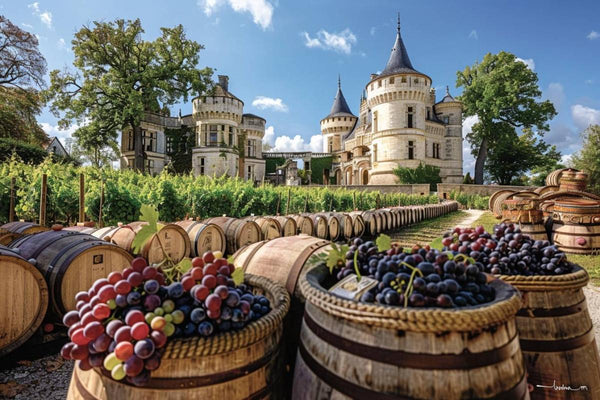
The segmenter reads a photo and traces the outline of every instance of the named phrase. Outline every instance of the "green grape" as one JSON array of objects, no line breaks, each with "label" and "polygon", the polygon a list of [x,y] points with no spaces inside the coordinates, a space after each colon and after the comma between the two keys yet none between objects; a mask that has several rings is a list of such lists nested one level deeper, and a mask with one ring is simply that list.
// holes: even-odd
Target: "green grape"
[{"label": "green grape", "polygon": [[165,320],[169,323],[173,322],[173,316],[170,314],[165,314],[164,316]]},{"label": "green grape", "polygon": [[168,337],[172,336],[174,334],[175,330],[175,326],[174,324],[169,322],[170,323],[167,323],[163,329],[163,333]]},{"label": "green grape", "polygon": [[185,317],[185,314],[180,310],[174,310],[171,314],[173,321],[171,321],[175,324],[180,324],[184,321]]},{"label": "green grape", "polygon": [[155,316],[163,316],[165,313],[164,309],[161,307],[157,307],[154,311]]},{"label": "green grape", "polygon": [[171,300],[165,300],[162,305],[162,309],[163,309],[165,313],[171,313],[175,308],[175,303]]},{"label": "green grape", "polygon": [[117,380],[121,380],[125,378],[126,374],[124,368],[124,363],[120,363],[114,367],[111,371],[111,375],[113,379]]},{"label": "green grape", "polygon": [[109,354],[108,354],[104,360],[103,365],[106,370],[110,371],[121,362],[116,356],[117,355],[113,352]]},{"label": "green grape", "polygon": [[152,320],[156,315],[156,314],[152,312],[149,312],[145,314],[145,321],[149,324],[150,324]]},{"label": "green grape", "polygon": [[109,299],[111,300],[108,300],[106,304],[107,304],[110,309],[112,310],[116,309],[117,306],[115,300],[113,299]]}]

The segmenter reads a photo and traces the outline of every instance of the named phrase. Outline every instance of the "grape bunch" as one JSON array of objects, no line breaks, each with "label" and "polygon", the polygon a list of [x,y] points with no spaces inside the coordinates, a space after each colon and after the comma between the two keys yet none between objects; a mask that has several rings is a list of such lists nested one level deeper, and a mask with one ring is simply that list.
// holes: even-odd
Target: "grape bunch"
[{"label": "grape bunch", "polygon": [[450,251],[442,252],[427,246],[423,248],[416,246],[406,253],[402,247],[395,245],[385,251],[379,251],[374,242],[357,238],[352,241],[350,248],[346,255],[346,264],[335,273],[337,279],[341,279],[354,271],[354,263],[355,255],[361,274],[376,279],[378,284],[363,294],[360,300],[367,303],[377,303],[385,305],[420,307],[439,307],[448,308],[482,304],[492,301],[495,297],[494,289],[487,284],[487,278],[483,271],[483,265],[464,255],[456,255]]},{"label": "grape bunch", "polygon": [[182,277],[181,281],[167,282],[160,268],[156,266],[148,266],[145,259],[138,257],[132,261],[131,266],[120,272],[112,272],[108,277],[97,280],[88,292],[81,292],[76,295],[76,309],[65,314],[62,322],[69,328],[68,333],[71,341],[63,346],[60,354],[66,359],[78,360],[80,369],[102,368],[116,380],[125,380],[137,386],[143,386],[149,381],[151,372],[158,368],[167,342],[170,338],[197,336],[207,337],[216,333],[243,328],[248,323],[270,312],[270,302],[265,296],[253,294],[252,288],[245,284],[236,285],[231,275],[236,268],[218,253],[207,252],[201,257],[196,257],[191,261],[192,266]]},{"label": "grape bunch", "polygon": [[492,274],[515,275],[558,275],[572,272],[573,264],[569,263],[565,254],[547,240],[534,240],[522,232],[519,227],[511,223],[502,223],[494,226],[494,233],[489,233],[481,226],[474,228],[457,228],[446,234],[442,241],[445,249],[467,255],[483,265],[484,271]]}]

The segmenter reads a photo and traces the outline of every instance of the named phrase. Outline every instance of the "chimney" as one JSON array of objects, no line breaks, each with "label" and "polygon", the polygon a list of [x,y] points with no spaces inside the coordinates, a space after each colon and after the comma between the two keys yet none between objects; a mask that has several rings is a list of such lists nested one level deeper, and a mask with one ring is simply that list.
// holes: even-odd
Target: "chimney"
[{"label": "chimney", "polygon": [[218,76],[219,85],[226,91],[228,91],[228,87],[229,77],[226,75],[218,75]]}]

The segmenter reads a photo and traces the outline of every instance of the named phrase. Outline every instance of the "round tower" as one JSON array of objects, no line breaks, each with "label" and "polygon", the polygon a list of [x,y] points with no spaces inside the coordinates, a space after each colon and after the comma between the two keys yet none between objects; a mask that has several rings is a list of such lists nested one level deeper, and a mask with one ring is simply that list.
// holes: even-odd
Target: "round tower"
[{"label": "round tower", "polygon": [[435,110],[437,117],[443,121],[446,127],[444,138],[445,143],[444,148],[444,155],[446,167],[440,171],[443,183],[462,183],[463,179],[462,130],[462,103],[451,96],[448,86],[446,86],[446,93],[442,100],[435,104]]},{"label": "round tower", "polygon": [[194,171],[197,175],[219,175],[227,174],[235,177],[238,173],[237,156],[233,148],[238,145],[238,127],[242,120],[244,102],[228,91],[229,78],[225,75],[218,75],[218,81],[211,95],[198,97],[193,100],[193,116],[196,123],[196,141],[193,151],[192,164]]},{"label": "round tower", "polygon": [[323,152],[328,153],[333,153],[341,151],[343,146],[342,139],[355,125],[357,118],[351,111],[345,99],[341,89],[341,81],[338,77],[338,89],[330,113],[320,121],[321,131],[323,138]]},{"label": "round tower", "polygon": [[366,86],[367,105],[371,110],[371,178],[368,184],[394,184],[398,182],[392,171],[399,166],[415,168],[428,157],[426,132],[436,128],[442,129],[442,124],[430,121],[433,110],[430,105],[431,78],[415,69],[411,62],[400,33],[400,22],[398,21],[396,40],[385,68],[379,75],[372,75],[371,80]]}]

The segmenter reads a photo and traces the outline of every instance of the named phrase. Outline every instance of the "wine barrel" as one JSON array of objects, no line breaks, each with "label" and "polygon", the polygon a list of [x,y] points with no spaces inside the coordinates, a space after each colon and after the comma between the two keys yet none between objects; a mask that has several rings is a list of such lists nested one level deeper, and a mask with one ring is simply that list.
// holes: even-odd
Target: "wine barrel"
[{"label": "wine barrel", "polygon": [[225,234],[227,246],[226,247],[228,254],[232,254],[239,249],[247,245],[260,241],[261,235],[261,229],[255,222],[247,220],[228,217],[216,217],[214,218],[210,218],[204,221],[206,223],[213,223],[221,227]]},{"label": "wine barrel", "polygon": [[539,201],[532,199],[522,200],[524,199],[505,199],[502,205],[502,217],[504,220],[508,220],[515,223],[538,224],[543,222],[543,213],[541,209],[539,209]]},{"label": "wine barrel", "polygon": [[[281,227],[281,236],[294,236],[298,233],[298,229],[296,221],[293,217],[287,216],[275,216],[274,219],[278,221]],[[311,231],[312,233],[312,226]]]},{"label": "wine barrel", "polygon": [[11,249],[0,246],[0,287],[0,356],[7,354],[26,342],[41,325],[48,307],[48,288],[43,276],[36,268]]},{"label": "wine barrel", "polygon": [[296,221],[297,227],[297,234],[305,234],[311,236],[314,234],[314,223],[312,219],[309,215],[295,215],[291,217]]},{"label": "wine barrel", "polygon": [[559,190],[564,191],[585,191],[587,184],[588,176],[585,172],[573,170],[567,170],[562,173],[559,180]]},{"label": "wine barrel", "polygon": [[311,219],[313,223],[314,229],[311,235],[323,239],[327,239],[329,236],[329,231],[328,222],[326,216],[319,214],[307,214]]},{"label": "wine barrel", "polygon": [[373,211],[358,211],[350,213],[353,215],[360,215],[364,221],[365,229],[365,234],[372,237],[377,235],[379,232],[378,221],[375,216]]},{"label": "wine barrel", "polygon": [[[298,283],[312,266],[311,258],[330,250],[330,242],[307,235],[278,238],[270,241],[264,241],[249,245],[234,254],[234,263],[237,268],[241,268],[247,273],[266,277],[285,287],[291,296],[291,306],[289,315],[285,322],[284,335],[286,339],[285,350],[285,361],[288,371],[293,371],[300,331],[300,325],[304,309],[304,298],[299,288]],[[292,372],[288,377],[288,387],[291,387]]]},{"label": "wine barrel", "polygon": [[49,228],[30,222],[17,221],[15,222],[11,222],[0,226],[0,228],[5,230],[11,232],[23,235],[27,235],[41,232],[50,230]]},{"label": "wine barrel", "polygon": [[[140,255],[147,259],[149,263],[159,263],[163,261],[165,252],[176,263],[189,256],[191,252],[191,244],[190,239],[187,233],[183,228],[176,224],[168,223],[163,225],[157,234],[152,238],[146,242],[141,251]],[[128,224],[137,234],[148,222],[139,221]],[[163,247],[161,248],[160,243]]]},{"label": "wine barrel", "polygon": [[322,286],[330,277],[326,267],[318,267],[309,271],[301,284],[306,303],[295,370],[292,399],[460,399],[529,399],[526,377],[515,324],[515,315],[522,302],[516,289],[498,279],[490,283],[497,293],[494,302],[464,309],[423,309],[383,306],[360,303],[332,295]]},{"label": "wine barrel", "polygon": [[[576,266],[571,274],[548,276],[500,276],[500,278],[518,289],[523,295],[523,305],[515,317],[522,351],[528,373],[528,382],[533,385],[532,399],[600,399],[600,359],[595,340],[593,327],[582,288],[589,282],[587,271]],[[587,386],[587,390],[579,392],[557,392],[552,387],[555,382],[557,386],[569,385],[573,388],[578,388],[582,385]]]},{"label": "wine barrel", "polygon": [[340,213],[330,213],[329,216],[335,216],[339,223],[339,234],[338,238],[341,239],[343,238],[348,239],[352,238],[354,234],[352,217],[348,214]]},{"label": "wine barrel", "polygon": [[280,346],[283,330],[283,320],[289,308],[290,297],[282,287],[263,277],[247,275],[246,282],[254,287],[255,291],[264,295],[271,301],[272,309],[269,313],[238,331],[232,331],[205,338],[174,339],[168,343],[159,368],[152,372],[151,378],[146,386],[137,387],[124,381],[116,381],[106,375],[99,369],[84,371],[77,365],[74,369],[67,397],[68,400],[93,399],[101,400],[122,399],[166,400],[209,399],[284,399],[282,352]]},{"label": "wine barrel", "polygon": [[226,248],[226,241],[224,232],[218,225],[210,223],[205,223],[192,220],[183,220],[185,221],[175,222],[186,231],[191,243],[191,250],[190,257],[196,257],[201,256],[208,251],[219,251],[225,254]]},{"label": "wine barrel", "polygon": [[69,227],[64,227],[63,229],[65,230],[78,232],[88,234],[92,234],[98,230],[99,229],[94,227],[78,226],[71,226]]},{"label": "wine barrel", "polygon": [[277,220],[271,217],[249,217],[248,220],[256,222],[260,228],[261,232],[261,240],[268,240],[276,238],[281,236],[281,226]]},{"label": "wine barrel", "polygon": [[553,212],[552,241],[563,251],[568,253],[585,254],[594,254],[600,252],[600,201],[595,200],[577,199],[559,199],[554,202]]},{"label": "wine barrel", "polygon": [[562,169],[558,169],[556,170],[551,172],[546,178],[545,182],[547,186],[559,186],[560,184],[560,180],[563,173],[571,171],[572,172],[578,172],[580,171],[575,169],[569,168],[564,168]]},{"label": "wine barrel", "polygon": [[352,212],[349,214],[352,219],[353,233],[356,237],[361,237],[365,234],[366,230],[366,227],[364,219],[361,214],[360,212]]},{"label": "wine barrel", "polygon": [[328,232],[328,236],[327,236],[330,240],[335,241],[341,238],[342,232],[341,226],[341,222],[337,215],[331,214],[322,214],[324,218],[325,218],[327,222]]},{"label": "wine barrel", "polygon": [[11,243],[10,247],[18,250],[20,255],[34,265],[43,275],[49,288],[50,310],[56,316],[60,317],[67,311],[75,309],[75,295],[80,291],[88,290],[97,279],[104,278],[112,271],[120,271],[130,265],[132,256],[116,245],[108,243],[93,236],[72,231],[61,230],[42,232],[38,234],[25,236]]},{"label": "wine barrel", "polygon": [[539,187],[533,191],[536,193],[538,193],[540,197],[546,194],[558,191],[558,186],[541,186],[543,187]]},{"label": "wine barrel", "polygon": [[519,224],[522,233],[527,235],[531,237],[532,239],[537,240],[549,240],[547,232],[543,222],[532,224],[527,223],[523,223]]},{"label": "wine barrel", "polygon": [[512,190],[501,190],[494,193],[490,196],[489,203],[489,207],[493,214],[498,218],[502,218],[502,204],[505,199],[512,194],[516,192]]},{"label": "wine barrel", "polygon": [[0,229],[0,245],[5,245],[5,246],[9,244],[13,241],[17,239],[22,236],[21,234],[8,231],[1,228]]}]

